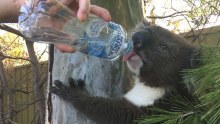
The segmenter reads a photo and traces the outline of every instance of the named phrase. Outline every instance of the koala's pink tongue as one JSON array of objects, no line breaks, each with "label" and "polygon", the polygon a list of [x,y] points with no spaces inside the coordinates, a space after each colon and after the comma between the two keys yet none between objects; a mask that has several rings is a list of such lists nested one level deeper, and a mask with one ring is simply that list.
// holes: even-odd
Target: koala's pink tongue
[{"label": "koala's pink tongue", "polygon": [[137,54],[133,51],[128,53],[124,55],[123,56],[123,61],[126,61],[128,60],[133,56]]}]

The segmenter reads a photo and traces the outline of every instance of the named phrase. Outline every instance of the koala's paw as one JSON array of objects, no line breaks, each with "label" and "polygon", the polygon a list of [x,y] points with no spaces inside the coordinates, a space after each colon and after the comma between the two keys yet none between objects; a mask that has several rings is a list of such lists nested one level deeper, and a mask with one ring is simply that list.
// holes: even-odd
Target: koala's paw
[{"label": "koala's paw", "polygon": [[85,84],[83,80],[81,79],[76,80],[72,78],[69,78],[68,83],[69,81],[69,87],[64,85],[63,84],[61,81],[57,80],[54,82],[55,86],[53,87],[51,87],[50,92],[55,94],[64,99],[65,100],[69,100],[74,98],[75,97],[76,97],[82,93],[82,88],[83,88]]}]

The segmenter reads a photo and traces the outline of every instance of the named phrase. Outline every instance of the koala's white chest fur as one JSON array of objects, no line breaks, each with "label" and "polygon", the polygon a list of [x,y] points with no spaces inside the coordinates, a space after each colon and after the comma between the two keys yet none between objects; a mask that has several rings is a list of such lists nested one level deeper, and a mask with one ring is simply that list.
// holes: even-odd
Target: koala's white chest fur
[{"label": "koala's white chest fur", "polygon": [[153,105],[155,101],[161,98],[165,95],[165,89],[163,88],[157,88],[151,87],[144,85],[144,83],[139,81],[139,80],[137,77],[135,80],[135,84],[133,88],[126,94],[124,95],[124,99],[125,98],[129,101],[135,105],[139,107],[144,106],[146,106]]}]

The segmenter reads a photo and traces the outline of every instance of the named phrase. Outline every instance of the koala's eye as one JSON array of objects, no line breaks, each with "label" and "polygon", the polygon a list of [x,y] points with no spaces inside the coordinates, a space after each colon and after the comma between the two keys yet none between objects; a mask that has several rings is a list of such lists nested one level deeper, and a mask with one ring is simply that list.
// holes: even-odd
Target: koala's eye
[{"label": "koala's eye", "polygon": [[134,41],[134,43],[133,44],[135,49],[140,49],[142,44],[142,41],[138,40],[139,41]]},{"label": "koala's eye", "polygon": [[166,44],[162,44],[159,46],[163,49],[168,49],[168,46]]}]

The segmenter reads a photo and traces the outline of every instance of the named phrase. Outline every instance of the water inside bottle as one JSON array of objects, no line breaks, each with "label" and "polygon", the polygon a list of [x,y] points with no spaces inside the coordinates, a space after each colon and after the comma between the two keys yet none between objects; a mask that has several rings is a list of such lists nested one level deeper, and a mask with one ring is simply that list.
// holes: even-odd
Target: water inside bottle
[{"label": "water inside bottle", "polygon": [[[120,25],[116,24],[112,22],[110,22],[104,25],[106,26],[99,32],[98,37],[94,37],[90,38],[91,37],[85,38],[88,42],[86,52],[87,54],[91,55],[108,59],[115,59],[120,55],[124,48],[124,45],[127,39],[126,38],[126,34]],[[88,29],[87,32],[89,32]]]}]

